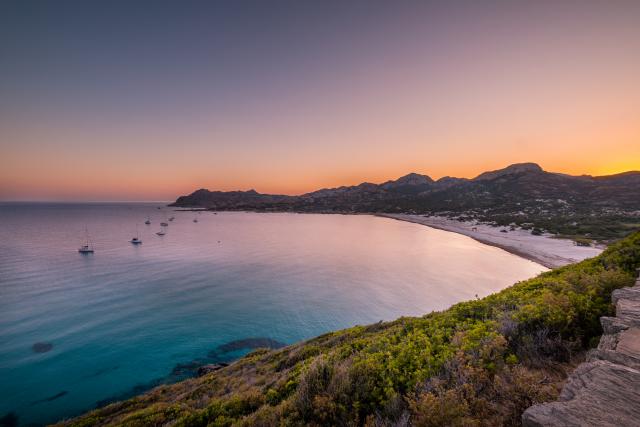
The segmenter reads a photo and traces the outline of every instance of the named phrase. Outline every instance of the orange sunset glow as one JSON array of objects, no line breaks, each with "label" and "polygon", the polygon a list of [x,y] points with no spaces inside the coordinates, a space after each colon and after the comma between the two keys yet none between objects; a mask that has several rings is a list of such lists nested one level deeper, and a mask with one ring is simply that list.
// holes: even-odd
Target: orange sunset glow
[{"label": "orange sunset glow", "polygon": [[[444,176],[469,177],[516,162],[536,162],[551,172],[600,175],[640,169],[640,51],[639,2],[623,2],[617,9],[600,2],[543,2],[526,5],[497,4],[493,9],[472,4],[461,6],[392,5],[345,11],[354,14],[359,25],[352,25],[337,6],[324,8],[320,17],[303,10],[289,10],[300,18],[284,26],[273,15],[258,23],[251,38],[234,38],[235,28],[212,28],[197,20],[191,27],[187,16],[176,17],[168,31],[186,28],[161,55],[155,51],[162,32],[159,18],[144,34],[125,18],[118,33],[96,39],[90,26],[80,25],[72,15],[54,16],[40,27],[30,20],[10,26],[12,47],[0,59],[7,70],[0,78],[0,147],[0,200],[169,200],[202,187],[214,190],[255,189],[263,193],[299,194],[321,188],[393,179],[412,171],[438,178]],[[61,24],[69,26],[64,33],[54,31]],[[245,21],[260,20],[258,16],[245,16]]]}]

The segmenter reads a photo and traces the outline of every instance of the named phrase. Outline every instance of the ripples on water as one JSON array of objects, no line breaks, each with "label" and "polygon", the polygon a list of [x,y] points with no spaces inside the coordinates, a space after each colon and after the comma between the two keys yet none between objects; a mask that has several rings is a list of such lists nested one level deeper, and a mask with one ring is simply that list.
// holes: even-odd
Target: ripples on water
[{"label": "ripples on water", "polygon": [[[245,353],[251,345],[236,349],[235,344],[254,337],[287,344],[335,329],[443,309],[456,302],[489,294],[545,269],[538,265],[459,235],[404,222],[370,216],[172,212],[169,208],[157,209],[157,204],[0,204],[0,417],[14,411],[22,423],[43,423],[74,415],[109,399],[123,397],[162,381],[171,381],[189,373],[189,362],[231,359]],[[92,256],[77,253],[87,225],[96,250]],[[160,221],[175,215],[164,237],[155,236]],[[143,244],[136,247],[127,242],[136,233],[136,222]],[[148,214],[153,225],[143,225]]]}]

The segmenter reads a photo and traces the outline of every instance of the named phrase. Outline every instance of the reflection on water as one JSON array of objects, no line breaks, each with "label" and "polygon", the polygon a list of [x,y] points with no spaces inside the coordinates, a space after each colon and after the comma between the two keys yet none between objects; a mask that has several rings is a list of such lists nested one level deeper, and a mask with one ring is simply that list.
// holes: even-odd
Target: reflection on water
[{"label": "reflection on water", "polygon": [[[231,360],[258,346],[277,347],[339,328],[443,309],[456,302],[482,296],[543,271],[543,267],[462,236],[418,225],[370,216],[226,213],[173,212],[156,204],[0,204],[0,417],[15,412],[22,424],[50,422],[91,408],[100,402],[138,392],[163,381],[173,381],[193,374],[200,364]],[[85,225],[96,249],[93,255],[81,255],[76,251],[83,242]],[[156,235],[162,220],[175,215],[164,236]],[[136,224],[142,245],[128,243],[136,233]],[[152,225],[143,224],[150,215]]]}]

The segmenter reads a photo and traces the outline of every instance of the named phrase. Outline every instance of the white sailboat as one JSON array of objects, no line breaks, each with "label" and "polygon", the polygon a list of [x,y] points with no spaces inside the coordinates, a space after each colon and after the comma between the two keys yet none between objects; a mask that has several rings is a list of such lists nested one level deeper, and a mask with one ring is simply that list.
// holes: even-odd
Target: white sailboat
[{"label": "white sailboat", "polygon": [[138,229],[136,225],[136,236],[131,239],[130,243],[137,245],[142,243],[141,239],[139,237]]},{"label": "white sailboat", "polygon": [[87,228],[85,226],[85,241],[83,245],[78,249],[78,252],[82,254],[92,254],[94,253],[94,249],[90,242]]},{"label": "white sailboat", "polygon": [[150,217],[147,217],[146,221],[145,222],[146,225],[150,225],[151,224]]},{"label": "white sailboat", "polygon": [[162,226],[160,231],[159,231],[155,233],[159,236],[164,236],[166,233],[165,228],[166,227]]}]

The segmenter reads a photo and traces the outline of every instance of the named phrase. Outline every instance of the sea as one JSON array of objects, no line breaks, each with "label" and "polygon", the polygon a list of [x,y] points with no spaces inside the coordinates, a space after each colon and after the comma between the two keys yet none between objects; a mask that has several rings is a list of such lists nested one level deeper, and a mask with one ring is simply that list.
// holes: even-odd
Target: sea
[{"label": "sea", "polygon": [[[353,215],[188,211],[167,207],[165,203],[15,203],[0,203],[0,418],[5,425],[41,425],[72,417],[102,405],[140,393],[162,383],[171,383],[194,375],[203,363],[231,362],[257,347],[281,347],[333,330],[443,310],[457,302],[483,297],[546,270],[540,265],[460,235],[411,223],[368,215]],[[95,251],[91,255],[77,252],[87,235]],[[165,236],[157,236],[162,221],[168,222]],[[130,244],[132,237],[140,237],[141,245]]]}]

